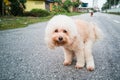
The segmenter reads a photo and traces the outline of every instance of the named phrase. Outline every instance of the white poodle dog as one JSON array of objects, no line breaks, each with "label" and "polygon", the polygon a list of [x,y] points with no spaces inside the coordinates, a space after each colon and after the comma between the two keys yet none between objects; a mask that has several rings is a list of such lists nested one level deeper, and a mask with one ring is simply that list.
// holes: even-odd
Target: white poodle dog
[{"label": "white poodle dog", "polygon": [[98,27],[97,28],[95,24],[86,22],[84,21],[79,20],[75,20],[65,15],[58,15],[56,16],[55,16],[48,22],[47,27],[45,33],[45,38],[46,44],[47,44],[49,48],[54,49],[56,47],[62,46],[64,51],[64,57],[65,59],[63,63],[65,66],[70,65],[72,62],[73,57],[76,56],[76,60],[77,60],[75,67],[78,69],[80,69],[84,67],[85,63],[86,63],[87,70],[91,71],[95,69],[94,58],[93,60],[92,51],[92,46],[95,41],[101,37],[101,31]]}]

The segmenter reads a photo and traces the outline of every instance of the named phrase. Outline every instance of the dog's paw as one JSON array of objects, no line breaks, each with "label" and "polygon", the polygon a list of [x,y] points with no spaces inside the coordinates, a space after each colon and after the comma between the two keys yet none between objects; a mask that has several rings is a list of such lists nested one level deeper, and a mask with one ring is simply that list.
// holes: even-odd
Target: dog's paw
[{"label": "dog's paw", "polygon": [[64,61],[63,64],[64,66],[68,66],[71,65],[71,62],[68,62]]},{"label": "dog's paw", "polygon": [[90,63],[88,64],[87,65],[87,70],[90,71],[94,71],[95,67],[94,63]]},{"label": "dog's paw", "polygon": [[84,64],[76,64],[75,67],[77,69],[82,69],[84,66]]},{"label": "dog's paw", "polygon": [[89,71],[94,71],[95,68],[92,66],[88,66],[87,69]]},{"label": "dog's paw", "polygon": [[75,64],[75,68],[78,69],[82,69],[83,67],[84,66],[76,65]]}]

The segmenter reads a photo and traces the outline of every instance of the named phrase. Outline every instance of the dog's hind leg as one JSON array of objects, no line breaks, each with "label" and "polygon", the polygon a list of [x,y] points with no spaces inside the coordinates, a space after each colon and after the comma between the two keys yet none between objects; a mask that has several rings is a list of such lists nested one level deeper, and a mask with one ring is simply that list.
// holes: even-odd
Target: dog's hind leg
[{"label": "dog's hind leg", "polygon": [[89,41],[85,42],[84,53],[85,51],[85,58],[87,70],[92,71],[94,70],[95,66],[93,57],[92,52],[92,48],[93,42],[91,40],[87,40]]}]

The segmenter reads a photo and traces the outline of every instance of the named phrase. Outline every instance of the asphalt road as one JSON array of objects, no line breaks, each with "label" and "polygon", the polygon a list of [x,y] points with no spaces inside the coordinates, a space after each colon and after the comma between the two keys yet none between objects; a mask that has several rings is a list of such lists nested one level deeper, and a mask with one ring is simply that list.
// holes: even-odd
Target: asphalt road
[{"label": "asphalt road", "polygon": [[120,80],[120,16],[107,14],[99,13],[95,13],[93,17],[89,17],[91,16],[89,14],[85,14],[77,16],[73,16],[72,18],[77,18],[86,20],[91,22],[91,21],[96,23],[103,31],[104,35],[104,39],[94,44],[93,53],[95,61],[96,68],[95,71],[91,72],[87,71],[87,69],[85,68],[79,70],[74,68],[75,64],[75,60],[71,66],[63,66],[63,62],[64,58],[63,56],[63,52],[61,48],[57,48],[56,50],[49,50],[46,46],[44,42],[44,33],[46,25],[47,22],[38,23],[27,26],[29,27],[24,28],[8,30],[0,31],[0,80]]}]

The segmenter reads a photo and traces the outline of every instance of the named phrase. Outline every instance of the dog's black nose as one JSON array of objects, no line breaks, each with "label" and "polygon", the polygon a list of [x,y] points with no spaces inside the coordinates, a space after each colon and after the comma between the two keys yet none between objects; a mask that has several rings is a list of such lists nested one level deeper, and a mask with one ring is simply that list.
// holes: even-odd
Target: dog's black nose
[{"label": "dog's black nose", "polygon": [[62,41],[63,39],[63,37],[59,37],[59,41]]}]

